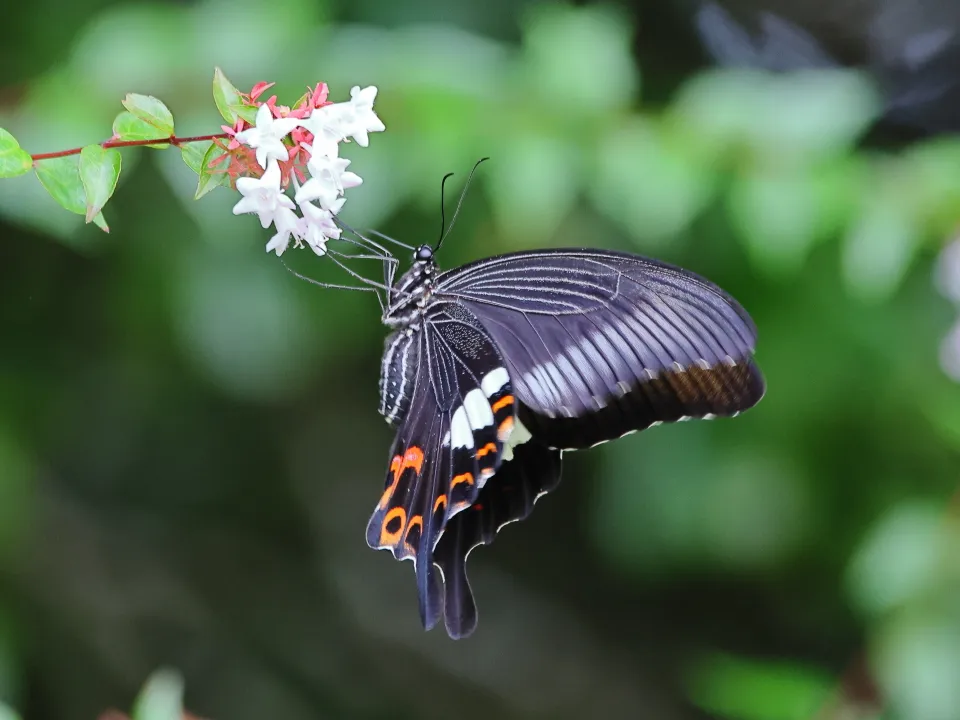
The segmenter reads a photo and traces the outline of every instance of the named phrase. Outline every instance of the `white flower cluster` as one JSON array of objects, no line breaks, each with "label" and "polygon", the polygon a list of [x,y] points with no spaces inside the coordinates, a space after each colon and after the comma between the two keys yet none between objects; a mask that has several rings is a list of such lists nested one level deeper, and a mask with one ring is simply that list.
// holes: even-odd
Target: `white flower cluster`
[{"label": "white flower cluster", "polygon": [[[238,177],[235,188],[244,196],[233,208],[233,214],[256,213],[263,227],[275,226],[276,232],[266,246],[267,253],[274,250],[279,257],[293,241],[296,246],[306,243],[318,256],[326,253],[326,240],[339,238],[341,233],[333,218],[345,203],[344,190],[362,184],[360,176],[347,170],[351,161],[339,157],[339,144],[350,138],[363,148],[369,144],[368,132],[381,132],[386,128],[372,108],[378,88],[371,86],[363,89],[352,87],[350,101],[328,105],[315,109],[305,118],[287,117],[275,118],[266,103],[259,107],[255,126],[234,135],[237,141],[255,149],[257,161],[265,171],[260,178]],[[310,176],[300,187],[294,177],[295,198],[291,199],[282,189],[280,163],[290,160],[289,148],[282,139],[301,127],[313,135],[313,144],[300,143],[309,156],[307,166]]]}]

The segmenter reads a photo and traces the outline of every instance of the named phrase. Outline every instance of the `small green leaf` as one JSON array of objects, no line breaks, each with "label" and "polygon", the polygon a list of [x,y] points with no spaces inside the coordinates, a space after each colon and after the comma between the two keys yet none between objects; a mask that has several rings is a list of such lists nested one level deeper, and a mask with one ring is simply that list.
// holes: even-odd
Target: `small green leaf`
[{"label": "small green leaf", "polygon": [[183,685],[183,678],[174,670],[162,669],[157,671],[150,677],[138,696],[135,702],[132,716],[133,720],[181,720],[183,713],[182,705]]},{"label": "small green leaf", "polygon": [[230,105],[230,110],[250,124],[255,124],[258,108],[257,106],[242,104]]},{"label": "small green leaf", "polygon": [[80,156],[71,156],[40,161],[36,165],[37,176],[43,186],[54,199],[63,207],[71,212],[82,215],[86,215],[86,198],[79,171]]},{"label": "small green leaf", "polygon": [[32,165],[32,159],[29,153],[21,149],[16,139],[4,129],[0,128],[0,177],[14,177],[24,174],[29,171]]},{"label": "small green leaf", "polygon": [[105,233],[109,233],[110,231],[109,227],[106,222],[101,211],[93,218],[92,222],[102,229]]},{"label": "small green leaf", "polygon": [[197,190],[195,194],[195,199],[199,199],[218,186],[223,184],[228,180],[228,175],[224,172],[212,172],[210,165],[217,156],[218,153],[223,153],[223,149],[212,143],[205,153],[201,162]]},{"label": "small green leaf", "polygon": [[215,102],[219,111],[228,124],[233,125],[239,115],[235,108],[242,105],[242,101],[238,89],[228,80],[219,67],[216,67],[213,82],[213,94]]},{"label": "small green leaf", "polygon": [[204,157],[206,153],[213,144],[211,140],[202,142],[188,143],[181,146],[181,151],[182,157],[186,165],[200,176]]},{"label": "small green leaf", "polygon": [[[125,111],[119,114],[114,121],[113,126],[114,135],[120,140],[127,141],[138,141],[160,139],[164,137],[157,128],[129,112]],[[169,143],[161,143],[147,146],[152,148],[161,149],[169,147]]]},{"label": "small green leaf", "polygon": [[174,134],[174,120],[172,114],[163,102],[152,96],[129,93],[122,102],[123,106],[132,114],[160,131],[158,136],[170,136]]},{"label": "small green leaf", "polygon": [[121,168],[121,153],[115,149],[106,149],[98,145],[91,145],[83,148],[80,155],[79,172],[86,197],[86,222],[91,222],[100,212],[115,190]]}]

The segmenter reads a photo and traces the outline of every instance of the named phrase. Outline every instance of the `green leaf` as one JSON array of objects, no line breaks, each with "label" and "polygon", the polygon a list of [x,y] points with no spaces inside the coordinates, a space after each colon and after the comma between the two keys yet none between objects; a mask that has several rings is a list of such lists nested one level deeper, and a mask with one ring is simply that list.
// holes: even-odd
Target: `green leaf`
[{"label": "green leaf", "polygon": [[[119,139],[125,141],[138,141],[158,139],[162,139],[162,135],[156,127],[129,112],[123,111],[115,119],[113,125],[114,135]],[[160,143],[147,146],[152,148],[161,149],[169,147],[169,143]]]},{"label": "green leaf", "polygon": [[863,301],[874,302],[885,300],[898,288],[915,256],[921,240],[921,231],[909,208],[901,207],[896,198],[887,193],[882,193],[870,199],[859,218],[850,229],[844,241],[842,261],[845,278],[850,290]]},{"label": "green leaf", "polygon": [[691,698],[693,702],[713,715],[741,720],[805,720],[814,716],[829,698],[834,684],[830,677],[816,669],[787,663],[761,662],[718,654],[707,659],[696,668],[689,682]]},{"label": "green leaf", "polygon": [[99,227],[106,233],[110,232],[109,226],[108,226],[102,213],[102,212],[96,215],[93,219],[92,222]]},{"label": "green leaf", "polygon": [[240,115],[235,108],[240,107],[243,105],[238,89],[228,80],[219,67],[216,67],[213,82],[213,94],[215,102],[219,111],[228,124],[233,125]]},{"label": "green leaf", "polygon": [[931,501],[912,500],[901,502],[886,513],[869,532],[852,559],[847,570],[846,583],[849,595],[862,612],[875,616],[895,609],[923,597],[944,574],[942,553],[948,547],[945,542],[947,538],[943,506]]},{"label": "green leaf", "polygon": [[714,191],[715,179],[709,168],[688,152],[686,144],[673,139],[665,127],[637,117],[602,138],[596,153],[595,175],[587,185],[587,191],[598,208],[621,225],[640,243],[649,246],[675,236],[689,226],[709,201]]},{"label": "green leaf", "polygon": [[256,123],[256,115],[258,110],[257,106],[242,104],[230,105],[230,109],[238,116],[252,125]]},{"label": "green leaf", "polygon": [[639,84],[636,64],[632,57],[633,28],[625,14],[610,7],[589,7],[575,8],[560,4],[539,5],[529,13],[525,21],[522,64],[530,84],[524,85],[551,106],[563,108],[566,114],[600,114],[628,106],[633,100]]},{"label": "green leaf", "polygon": [[133,720],[181,720],[183,713],[182,705],[183,687],[183,678],[174,670],[162,669],[157,671],[150,677],[137,698],[134,705],[132,716]]},{"label": "green leaf", "polygon": [[4,129],[0,128],[0,177],[14,177],[24,174],[32,168],[32,159],[29,153],[21,149],[16,139]]},{"label": "green leaf", "polygon": [[115,149],[105,149],[98,145],[91,145],[83,148],[80,155],[79,172],[86,197],[86,222],[91,222],[100,212],[115,190],[121,168],[121,153]]},{"label": "green leaf", "polygon": [[74,155],[66,157],[44,160],[36,164],[36,174],[42,185],[54,199],[63,207],[71,212],[82,215],[86,215],[86,197],[79,171],[80,156]]},{"label": "green leaf", "polygon": [[497,162],[491,163],[488,172],[491,201],[495,216],[504,232],[530,243],[541,242],[559,228],[565,216],[575,202],[580,175],[579,158],[569,145],[560,139],[544,134],[519,132],[502,138],[496,152]]},{"label": "green leaf", "polygon": [[211,143],[211,145],[207,150],[202,158],[197,189],[195,195],[195,199],[199,199],[218,186],[224,184],[228,179],[228,175],[224,172],[211,172],[210,163],[216,158],[218,153],[223,153],[223,150],[215,144]]},{"label": "green leaf", "polygon": [[213,141],[204,141],[202,142],[188,143],[181,146],[181,151],[182,157],[186,165],[200,176],[204,157],[209,149],[213,145]]},{"label": "green leaf", "polygon": [[172,114],[163,102],[152,96],[129,93],[122,102],[123,106],[132,114],[158,130],[160,136],[170,136],[174,134],[174,120]]},{"label": "green leaf", "polygon": [[20,716],[10,707],[4,703],[0,702],[0,720],[20,720]]}]

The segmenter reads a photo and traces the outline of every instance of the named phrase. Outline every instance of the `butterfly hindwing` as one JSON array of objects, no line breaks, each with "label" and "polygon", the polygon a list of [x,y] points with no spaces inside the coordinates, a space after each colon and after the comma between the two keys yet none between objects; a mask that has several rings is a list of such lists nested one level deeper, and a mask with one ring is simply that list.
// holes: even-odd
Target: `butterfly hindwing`
[{"label": "butterfly hindwing", "polygon": [[441,416],[422,395],[416,393],[395,440],[387,474],[386,487],[367,525],[367,544],[374,549],[390,549],[397,560],[413,560],[416,570],[421,620],[426,628],[434,626],[443,612],[439,580],[431,559],[432,547],[446,520],[446,507],[436,501],[446,493],[445,470],[450,466],[450,451],[442,445],[444,426]]},{"label": "butterfly hindwing", "polygon": [[[397,346],[397,353],[409,352],[417,364],[409,390],[409,403],[404,415],[395,417],[399,427],[391,456],[383,494],[367,525],[367,544],[376,549],[390,549],[397,560],[413,559],[416,569],[422,622],[428,628],[437,622],[442,611],[442,600],[432,554],[450,518],[472,506],[488,479],[496,472],[514,423],[515,407],[509,376],[495,347],[470,314],[457,307],[439,306],[413,334],[416,342]],[[393,387],[389,367],[409,366],[410,357],[393,357],[381,386]],[[405,404],[397,401],[391,407],[403,408]]]},{"label": "butterfly hindwing", "polygon": [[491,543],[503,525],[527,518],[539,497],[555,488],[560,480],[561,467],[560,452],[532,442],[516,446],[510,460],[504,461],[497,473],[484,487],[470,508],[451,518],[434,552],[434,560],[443,572],[445,627],[452,638],[463,638],[474,631],[477,620],[476,605],[466,572],[466,561],[471,551],[478,546]]}]

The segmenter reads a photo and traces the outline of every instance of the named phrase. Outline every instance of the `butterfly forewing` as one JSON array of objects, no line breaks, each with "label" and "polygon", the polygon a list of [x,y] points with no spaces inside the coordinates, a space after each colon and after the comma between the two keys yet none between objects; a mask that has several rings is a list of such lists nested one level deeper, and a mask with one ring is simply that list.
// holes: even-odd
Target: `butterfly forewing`
[{"label": "butterfly forewing", "polygon": [[507,255],[475,263],[439,276],[437,296],[454,296],[481,320],[503,355],[519,400],[530,412],[531,432],[554,433],[554,438],[540,437],[559,447],[585,447],[659,422],[714,415],[732,415],[754,405],[764,393],[764,382],[752,359],[756,333],[752,321],[734,300],[713,284],[687,271],[633,256],[605,251],[547,251]]}]

